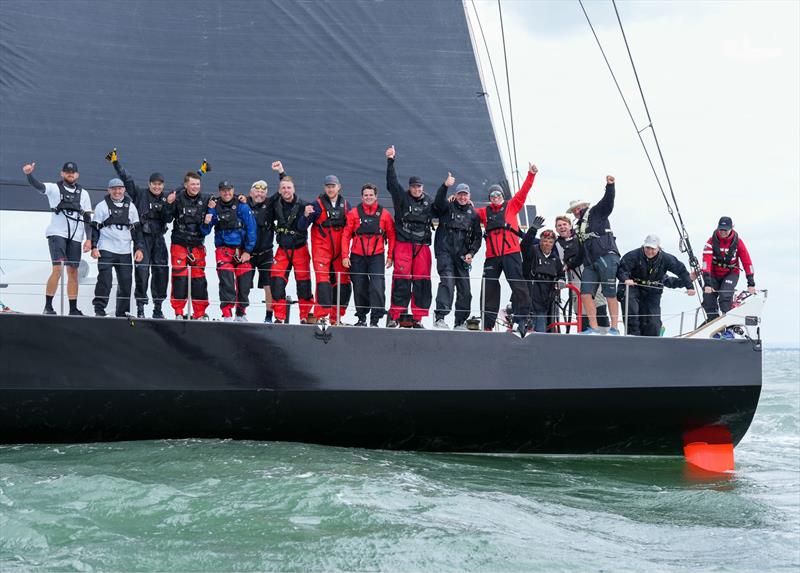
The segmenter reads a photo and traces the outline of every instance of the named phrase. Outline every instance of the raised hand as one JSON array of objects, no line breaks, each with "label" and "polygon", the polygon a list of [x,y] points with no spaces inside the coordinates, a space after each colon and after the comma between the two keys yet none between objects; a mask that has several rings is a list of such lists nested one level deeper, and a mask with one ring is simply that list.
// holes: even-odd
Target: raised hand
[{"label": "raised hand", "polygon": [[615,179],[614,176],[608,175],[607,174],[606,180],[607,184],[613,184],[615,183]]},{"label": "raised hand", "polygon": [[271,166],[272,170],[277,172],[279,173],[283,173],[284,169],[281,161],[274,161]]},{"label": "raised hand", "polygon": [[216,202],[215,198],[210,198],[208,202],[208,207],[212,209],[214,209],[216,206]]},{"label": "raised hand", "polygon": [[387,159],[394,159],[396,154],[396,151],[394,146],[393,145],[386,149],[386,155]]},{"label": "raised hand", "polygon": [[117,149],[116,147],[106,154],[105,159],[109,162],[113,163],[118,161],[118,154]]},{"label": "raised hand", "polygon": [[534,164],[529,162],[529,172],[534,174],[538,173],[538,167]]},{"label": "raised hand", "polygon": [[455,183],[455,179],[450,171],[449,173],[448,171],[448,175],[444,183],[445,187],[452,187]]},{"label": "raised hand", "polygon": [[35,169],[36,162],[32,162],[23,166],[23,172],[26,176],[27,175],[31,174]]},{"label": "raised hand", "polygon": [[538,230],[544,227],[545,219],[545,218],[541,216],[538,216],[534,218],[532,224],[531,222],[531,227],[535,229],[536,230]]}]

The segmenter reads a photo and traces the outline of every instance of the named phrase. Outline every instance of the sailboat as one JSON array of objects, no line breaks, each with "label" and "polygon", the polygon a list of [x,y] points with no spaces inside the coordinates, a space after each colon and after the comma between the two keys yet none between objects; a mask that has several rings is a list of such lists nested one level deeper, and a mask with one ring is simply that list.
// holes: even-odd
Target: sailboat
[{"label": "sailboat", "polygon": [[[48,316],[0,313],[0,442],[60,442],[202,437],[298,441],[339,446],[453,452],[680,455],[699,444],[733,447],[743,438],[754,416],[761,389],[760,309],[765,295],[751,295],[729,314],[676,338],[612,337],[428,331]],[[41,165],[59,165],[68,158],[83,166],[81,182],[98,202],[109,174],[101,159],[112,145],[124,148],[130,172],[146,173],[155,165],[174,183],[201,157],[212,158],[217,176],[245,183],[262,178],[269,160],[279,156],[289,165],[302,198],[315,197],[319,182],[331,169],[352,188],[366,180],[381,181],[384,175],[375,155],[391,142],[404,150],[402,170],[433,182],[457,164],[462,178],[484,187],[496,182],[510,190],[475,55],[476,40],[461,0],[426,2],[237,2],[153,3],[145,1],[40,4],[19,0],[0,3],[0,21],[15,23],[3,30],[0,93],[0,210],[42,211],[47,204],[26,185],[19,166],[33,158]],[[736,340],[713,340],[722,329],[740,332]]]}]

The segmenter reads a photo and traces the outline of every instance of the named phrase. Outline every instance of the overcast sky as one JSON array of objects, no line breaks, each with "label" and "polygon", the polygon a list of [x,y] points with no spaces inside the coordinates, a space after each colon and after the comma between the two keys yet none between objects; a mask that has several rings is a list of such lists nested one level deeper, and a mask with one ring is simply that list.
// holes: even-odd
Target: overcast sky
[{"label": "overcast sky", "polygon": [[[685,222],[698,255],[721,215],[730,215],[755,261],[757,286],[769,289],[763,332],[769,344],[800,344],[799,262],[800,176],[800,4],[796,2],[619,2],[621,14]],[[519,166],[524,172],[529,158],[541,168],[531,197],[551,226],[555,215],[564,211],[571,199],[599,200],[607,173],[617,176],[617,205],[611,220],[622,252],[638,247],[646,234],[657,233],[667,250],[677,255],[677,236],[633,129],[577,2],[503,1]],[[641,127],[646,125],[611,2],[585,3]],[[46,243],[40,238],[49,214],[26,214],[26,230],[41,222],[28,240],[19,241],[21,213],[0,213],[0,255],[7,258],[22,253],[47,261]],[[496,1],[478,2],[477,6],[504,95],[505,85]],[[697,302],[675,291],[665,293],[665,315],[695,307]],[[481,45],[484,80],[496,111],[497,99]],[[471,1],[466,2],[476,40],[480,42]],[[504,158],[503,134],[498,113],[494,120]],[[665,322],[674,327],[675,319],[665,316]],[[40,307],[40,291],[32,296]],[[6,260],[6,270],[17,266]]]},{"label": "overcast sky", "polygon": [[[754,259],[757,287],[770,289],[764,320],[764,334],[770,342],[798,345],[800,316],[798,268],[800,193],[800,3],[796,2],[617,2],[683,217],[698,256],[721,215],[730,215]],[[633,128],[577,1],[544,2],[504,1],[503,8],[519,166],[524,171],[530,158],[541,168],[531,197],[551,226],[555,215],[565,210],[571,198],[600,199],[606,173],[617,176],[617,204],[611,220],[622,252],[638,247],[647,233],[659,234],[667,250],[677,255],[677,236]],[[641,128],[647,125],[611,2],[585,2],[591,18]],[[496,1],[476,2],[503,91],[505,86]],[[689,304],[673,292],[665,295],[665,307],[672,301]],[[499,143],[504,141],[499,116],[494,114]],[[482,57],[485,83],[491,87],[488,64]],[[474,31],[478,33],[470,0],[467,4]]]}]

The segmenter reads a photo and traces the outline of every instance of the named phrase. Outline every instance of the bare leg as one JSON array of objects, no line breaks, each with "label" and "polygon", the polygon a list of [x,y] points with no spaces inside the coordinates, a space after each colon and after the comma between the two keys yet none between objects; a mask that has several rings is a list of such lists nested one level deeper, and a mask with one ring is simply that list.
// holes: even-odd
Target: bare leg
[{"label": "bare leg", "polygon": [[66,271],[67,273],[67,294],[69,300],[73,300],[77,299],[78,293],[79,282],[78,281],[78,267],[67,267]]},{"label": "bare leg", "polygon": [[264,286],[264,298],[266,306],[266,312],[272,311],[272,300],[271,287],[267,285],[268,286]]},{"label": "bare leg", "polygon": [[51,274],[48,278],[46,284],[46,295],[54,297],[56,293],[57,289],[59,285],[61,273],[62,264],[54,264],[52,267]]},{"label": "bare leg", "polygon": [[609,310],[611,326],[613,328],[618,328],[619,307],[619,303],[616,297],[607,297],[606,299],[608,308]]},{"label": "bare leg", "polygon": [[583,305],[583,309],[589,321],[589,324],[592,329],[598,329],[598,325],[596,311],[596,306],[594,300],[594,296],[591,294],[581,294],[581,300]]}]

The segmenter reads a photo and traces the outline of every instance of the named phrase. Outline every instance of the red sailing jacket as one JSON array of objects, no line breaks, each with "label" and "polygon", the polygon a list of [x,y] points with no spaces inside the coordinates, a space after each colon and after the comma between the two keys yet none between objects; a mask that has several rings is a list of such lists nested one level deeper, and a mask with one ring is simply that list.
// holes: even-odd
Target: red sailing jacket
[{"label": "red sailing jacket", "polygon": [[[520,239],[517,233],[519,229],[517,218],[518,213],[523,209],[528,194],[532,186],[535,177],[534,173],[529,172],[520,190],[506,203],[505,220],[510,229],[498,229],[487,233],[486,242],[486,258],[495,257],[513,253],[520,252]],[[498,207],[490,205],[486,207],[475,209],[481,220],[482,225],[486,226],[487,219],[486,214],[487,208],[498,212],[503,206]]]},{"label": "red sailing jacket", "polygon": [[[328,252],[335,256],[341,244],[341,239],[344,227],[340,228],[331,227],[325,224],[328,220],[328,212],[320,196],[312,204],[314,207],[314,214],[309,218],[314,222],[311,232],[311,239],[312,253],[320,251]],[[337,204],[341,204],[346,226],[346,216],[350,208],[350,204],[341,196],[337,199]]]},{"label": "red sailing jacket", "polygon": [[[385,235],[359,235],[355,234],[361,224],[361,219],[357,206],[347,213],[347,224],[342,233],[342,258],[349,258],[351,251],[351,239],[352,241],[352,254],[367,256],[384,253],[384,236],[388,242],[386,253],[386,259],[392,259],[396,240],[395,233],[395,225],[392,215],[384,208],[380,216],[379,225]],[[369,206],[362,203],[361,205],[367,215],[373,215],[377,212],[378,203]]]},{"label": "red sailing jacket", "polygon": [[[702,272],[707,273],[716,278],[722,278],[730,272],[739,273],[740,269],[744,270],[746,277],[751,278],[754,274],[754,269],[752,261],[748,251],[743,241],[739,237],[735,230],[726,238],[721,237],[716,230],[714,234],[705,245],[703,252],[703,257]],[[730,261],[730,266],[724,266],[723,258],[725,258],[734,239],[734,237],[738,238],[735,254]],[[713,244],[716,235],[719,242],[719,249],[721,257],[715,261]]]}]

